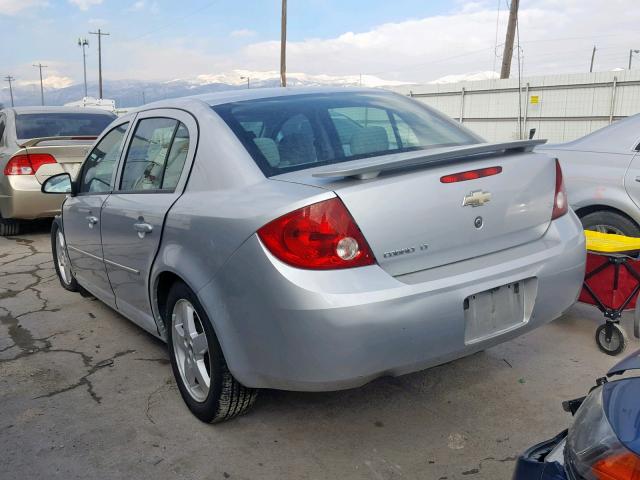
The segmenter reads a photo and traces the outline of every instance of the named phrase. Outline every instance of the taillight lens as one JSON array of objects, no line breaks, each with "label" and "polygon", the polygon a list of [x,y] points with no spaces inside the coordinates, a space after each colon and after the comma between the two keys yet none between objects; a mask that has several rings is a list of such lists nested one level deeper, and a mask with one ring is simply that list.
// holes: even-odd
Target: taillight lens
[{"label": "taillight lens", "polygon": [[298,268],[323,270],[349,268],[375,264],[375,259],[362,233],[347,209],[338,197],[298,209],[272,221],[258,230],[258,236],[271,253],[284,262]]},{"label": "taillight lens", "polygon": [[568,468],[573,472],[575,477],[587,480],[640,480],[640,457],[626,448],[620,441],[611,426],[607,418],[603,402],[603,388],[599,387],[587,397],[576,414],[574,424],[569,430],[567,441],[565,456]]},{"label": "taillight lens", "polygon": [[558,160],[556,158],[555,162],[556,166],[556,173],[555,192],[553,208],[552,215],[552,220],[560,217],[564,215],[568,212],[568,202],[567,195],[563,179],[562,169]]},{"label": "taillight lens", "polygon": [[10,158],[4,169],[4,175],[34,175],[42,165],[47,164],[56,163],[56,159],[50,154],[19,154]]}]

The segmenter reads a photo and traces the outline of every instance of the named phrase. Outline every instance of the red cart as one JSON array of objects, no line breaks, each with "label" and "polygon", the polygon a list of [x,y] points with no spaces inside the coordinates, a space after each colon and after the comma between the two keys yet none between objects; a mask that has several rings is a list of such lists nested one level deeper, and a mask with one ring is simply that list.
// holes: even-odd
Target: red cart
[{"label": "red cart", "polygon": [[624,351],[628,343],[626,331],[618,324],[624,310],[635,310],[634,331],[636,338],[640,338],[640,303],[637,296],[640,291],[640,238],[635,238],[589,231],[585,231],[587,242],[587,262],[586,273],[579,301],[596,306],[604,315],[606,322],[597,329],[595,338],[599,348],[608,355],[617,355]]}]

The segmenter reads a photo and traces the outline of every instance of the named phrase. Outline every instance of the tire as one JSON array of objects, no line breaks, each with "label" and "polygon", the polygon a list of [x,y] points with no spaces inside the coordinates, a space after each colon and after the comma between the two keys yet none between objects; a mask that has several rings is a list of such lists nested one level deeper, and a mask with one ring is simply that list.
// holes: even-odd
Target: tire
[{"label": "tire", "polygon": [[597,345],[602,352],[612,356],[620,355],[626,348],[628,344],[628,338],[625,330],[617,323],[612,324],[612,336],[609,342],[606,341],[606,332],[607,324],[605,323],[599,327],[596,331],[595,337]]},{"label": "tire", "polygon": [[19,234],[21,230],[21,225],[19,221],[10,219],[5,219],[0,216],[0,236],[14,236]]},{"label": "tire", "polygon": [[[168,345],[173,373],[181,395],[189,410],[201,421],[209,423],[217,423],[232,419],[244,413],[254,404],[258,390],[244,387],[232,375],[228,368],[213,328],[205,312],[194,293],[183,282],[177,282],[172,285],[167,298],[165,316],[168,335]],[[207,388],[207,375],[209,384]]]},{"label": "tire", "polygon": [[75,292],[79,291],[79,286],[72,272],[71,265],[66,248],[66,243],[63,232],[60,226],[58,218],[52,223],[51,236],[51,241],[54,266],[59,280],[62,287],[69,291]]},{"label": "tire", "polygon": [[580,218],[584,229],[598,231],[604,233],[610,233],[634,237],[640,237],[640,228],[637,224],[627,217],[618,213],[610,211],[595,211]]}]

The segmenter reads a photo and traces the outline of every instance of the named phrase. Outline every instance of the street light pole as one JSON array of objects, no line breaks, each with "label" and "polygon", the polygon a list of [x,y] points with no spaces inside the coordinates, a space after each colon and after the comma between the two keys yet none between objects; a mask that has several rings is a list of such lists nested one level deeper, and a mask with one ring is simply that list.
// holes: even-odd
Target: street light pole
[{"label": "street light pole", "polygon": [[87,91],[87,83],[86,60],[86,54],[85,47],[89,46],[89,41],[85,38],[79,38],[78,41],[78,46],[82,47],[83,59],[83,64],[84,86],[84,97],[86,98],[88,94]]},{"label": "street light pole", "polygon": [[250,77],[241,76],[240,78],[241,80],[245,80],[246,78],[247,84],[247,89],[250,89]]},{"label": "street light pole", "polygon": [[287,87],[286,72],[286,47],[287,25],[287,0],[282,0],[281,30],[281,52],[280,65],[281,87]]},{"label": "street light pole", "polygon": [[640,53],[640,50],[636,49],[631,49],[629,53],[629,60],[628,69],[631,70],[632,64],[632,58],[634,53],[636,54]]},{"label": "street light pole", "polygon": [[44,68],[48,68],[48,66],[38,63],[37,65],[33,63],[33,66],[39,68],[40,81],[41,93],[41,105],[44,106],[44,95],[43,84],[42,69]]},{"label": "street light pole", "polygon": [[6,80],[9,84],[10,96],[11,102],[11,106],[14,107],[14,99],[12,89],[12,81],[16,80],[15,79],[15,77],[10,76],[12,75],[7,75],[5,78],[5,82]]},{"label": "street light pole", "polygon": [[89,34],[98,35],[98,49],[99,71],[99,98],[102,99],[103,97],[102,68],[101,55],[101,37],[110,35],[109,33],[103,32],[99,28],[97,32],[89,32]]}]

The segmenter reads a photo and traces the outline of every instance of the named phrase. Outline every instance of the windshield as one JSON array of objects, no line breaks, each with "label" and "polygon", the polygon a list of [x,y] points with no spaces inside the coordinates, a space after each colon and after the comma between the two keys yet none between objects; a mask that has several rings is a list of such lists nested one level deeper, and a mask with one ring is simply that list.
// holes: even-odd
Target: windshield
[{"label": "windshield", "polygon": [[271,176],[292,171],[367,157],[446,146],[465,145],[482,141],[453,121],[417,102],[401,96],[387,93],[360,93],[346,92],[341,93],[297,95],[237,102],[213,107],[234,132],[266,176]]},{"label": "windshield", "polygon": [[72,113],[40,113],[16,114],[16,135],[18,139],[28,139],[45,137],[68,136],[98,136],[116,117],[107,113],[95,113],[76,112]]}]

